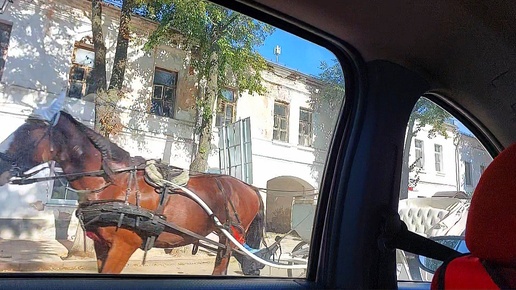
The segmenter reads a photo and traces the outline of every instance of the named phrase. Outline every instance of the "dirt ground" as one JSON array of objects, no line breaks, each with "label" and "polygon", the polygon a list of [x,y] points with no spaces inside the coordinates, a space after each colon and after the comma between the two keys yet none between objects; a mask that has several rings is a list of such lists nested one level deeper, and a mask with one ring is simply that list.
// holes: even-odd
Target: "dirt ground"
[{"label": "dirt ground", "polygon": [[[181,257],[168,261],[150,261],[143,265],[140,263],[131,262],[126,266],[121,274],[141,274],[164,275],[211,275],[213,268],[215,257],[204,256],[206,257],[190,257],[192,258]],[[55,273],[88,273],[97,274],[97,269],[95,263],[83,263],[82,265],[76,264],[68,266],[56,267],[44,267],[32,272]],[[261,272],[261,276],[288,277],[287,270],[273,268],[266,266]],[[239,264],[233,257],[228,268],[228,275],[233,276],[243,276]],[[302,270],[293,270],[293,277],[304,277],[306,272]]]},{"label": "dirt ground", "polygon": [[[146,264],[142,266],[143,255],[143,251],[139,250],[133,255],[121,274],[182,275],[211,275],[215,260],[214,254],[200,248],[196,255],[191,255],[191,247],[183,247],[185,248],[174,249],[171,254],[166,254],[163,249],[153,249],[148,252]],[[39,250],[30,251],[35,247],[30,244],[26,247],[30,250],[21,250],[20,246],[25,243],[18,241],[12,243],[20,249],[22,253],[19,259],[25,259],[21,262],[14,262],[16,256],[9,256],[7,244],[0,248],[0,252],[6,251],[5,254],[6,261],[10,259],[11,261],[2,265],[2,258],[0,254],[0,272],[28,272],[51,273],[88,273],[97,274],[97,269],[95,257],[81,257],[77,256],[67,257],[66,250],[72,243],[61,242],[65,251],[59,256],[55,256],[50,259],[48,253],[40,259],[34,258],[43,251]],[[289,253],[301,241],[299,238],[290,236],[281,241],[283,257],[286,257],[285,253]],[[266,266],[261,272],[261,276],[288,277],[289,273],[286,269],[273,268]],[[228,270],[228,275],[237,276],[243,276],[239,263],[232,256]],[[303,270],[293,270],[290,274],[293,277],[304,277],[306,272]],[[274,235],[271,234],[268,239],[269,244],[273,242]],[[48,247],[44,247],[48,252]]]}]

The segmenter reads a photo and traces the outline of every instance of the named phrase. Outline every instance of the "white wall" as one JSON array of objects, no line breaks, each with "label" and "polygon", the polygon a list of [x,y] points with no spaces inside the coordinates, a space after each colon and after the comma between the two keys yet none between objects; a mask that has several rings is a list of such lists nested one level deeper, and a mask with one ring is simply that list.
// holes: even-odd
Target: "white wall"
[{"label": "white wall", "polygon": [[[458,146],[454,145],[453,137],[454,137],[453,127],[449,126],[447,132],[449,138],[439,135],[429,139],[428,132],[432,127],[426,126],[413,138],[411,146],[411,154],[409,160],[409,165],[415,161],[415,139],[423,140],[425,162],[423,171],[419,174],[420,180],[415,189],[409,192],[409,198],[416,197],[426,197],[431,196],[439,191],[463,191],[469,194],[472,194],[480,178],[480,166],[488,166],[492,159],[476,138],[467,134],[460,133],[460,140]],[[434,144],[442,145],[443,155],[443,169],[440,173],[435,170],[435,165]],[[465,185],[465,161],[471,162],[472,166],[472,185],[469,186]],[[414,178],[416,172],[410,172],[410,178]]]},{"label": "white wall", "polygon": [[[120,114],[124,128],[123,132],[111,139],[133,155],[140,155],[146,158],[159,158],[183,168],[189,168],[194,142],[193,137],[194,103],[197,87],[195,76],[191,74],[188,55],[179,47],[160,47],[148,52],[143,51],[144,40],[140,37],[147,35],[153,24],[133,16],[132,35],[139,41],[131,41],[128,52],[129,63],[124,84],[126,95],[119,103]],[[0,85],[0,121],[8,126],[0,126],[0,138],[4,138],[22,123],[33,109],[50,103],[62,89],[64,80],[68,80],[75,42],[91,35],[91,26],[89,18],[90,1],[80,0],[57,0],[53,1],[37,0],[20,0],[11,4],[6,12],[0,15],[0,21],[12,24],[12,29],[5,70]],[[314,148],[298,146],[299,108],[309,108],[310,93],[307,86],[307,77],[284,68],[272,66],[271,70],[263,73],[267,94],[260,96],[243,93],[236,106],[237,119],[251,117],[254,183],[259,187],[266,187],[269,180],[282,176],[294,176],[303,180],[315,188],[319,186],[329,141],[327,136],[315,135]],[[54,216],[53,209],[38,212],[29,204],[36,201],[48,202],[49,183],[22,187],[9,185],[0,189],[0,197],[10,202],[0,202],[0,218],[23,219],[37,216],[51,221]],[[172,119],[148,114],[155,66],[177,72],[178,76],[176,118]],[[274,100],[289,102],[289,142],[272,141]],[[107,67],[111,68],[116,42],[116,30],[111,28],[118,26],[117,10],[106,6],[104,10],[103,25],[107,49]],[[93,127],[94,119],[94,106],[92,102],[67,98],[66,110],[86,124]],[[210,168],[219,168],[217,144],[219,139],[215,135],[209,161]],[[336,121],[330,116],[317,116],[314,111],[314,128],[323,127]]]},{"label": "white wall", "polygon": [[[0,21],[12,25],[6,63],[0,86],[0,122],[5,125],[0,127],[0,141],[4,139],[18,127],[35,108],[47,105],[57,96],[63,87],[63,83],[68,80],[75,42],[91,35],[91,24],[89,18],[90,2],[78,0],[66,1],[26,1],[20,0],[10,4],[6,12],[0,15]],[[128,51],[130,61],[127,69],[125,86],[126,96],[120,103],[122,121],[127,128],[113,140],[133,155],[141,155],[148,158],[159,158],[185,168],[189,166],[192,147],[193,121],[192,95],[195,91],[194,77],[188,73],[188,60],[185,52],[172,47],[160,48],[147,53],[142,50],[144,41],[131,41]],[[0,238],[53,238],[55,233],[53,228],[54,220],[59,212],[66,209],[55,206],[49,206],[38,210],[32,204],[39,202],[45,204],[49,201],[52,182],[24,186],[8,185],[0,188]],[[147,107],[150,102],[154,70],[155,66],[178,72],[178,85],[177,89],[178,103],[178,119],[165,118],[147,114]],[[104,7],[103,28],[108,50],[107,61],[108,69],[112,65],[117,34],[110,28],[118,26],[117,12],[114,8]],[[65,109],[84,123],[92,127],[94,122],[94,104],[83,100],[67,98]],[[145,35],[151,24],[134,17],[133,36]],[[40,174],[48,176],[49,171]],[[141,30],[135,31],[135,26]]]},{"label": "white wall", "polygon": [[[410,166],[415,160],[415,140],[423,140],[424,162],[423,169],[419,175],[420,180],[415,188],[409,192],[409,198],[422,196],[426,197],[431,196],[438,191],[450,191],[457,190],[456,174],[455,151],[456,147],[453,143],[453,128],[449,127],[447,131],[448,137],[446,138],[438,133],[434,138],[429,138],[428,133],[432,126],[426,126],[412,139],[411,150],[409,161]],[[435,166],[435,150],[434,145],[442,145],[442,168],[441,172],[437,172]],[[410,173],[410,179],[415,177],[414,171]]]},{"label": "white wall", "polygon": [[[270,70],[262,73],[267,93],[261,96],[243,93],[237,103],[237,119],[251,118],[253,161],[254,184],[264,188],[269,180],[281,176],[297,176],[318,189],[323,170],[329,143],[325,136],[317,136],[321,127],[321,122],[325,122],[326,127],[334,128],[335,118],[327,119],[320,116],[315,111],[313,115],[314,139],[313,147],[298,146],[299,122],[299,114],[300,108],[310,109],[310,92],[307,85],[306,77],[292,71],[279,67],[273,66]],[[282,101],[288,103],[289,111],[289,138],[288,142],[273,140],[274,101]]]},{"label": "white wall", "polygon": [[[481,166],[487,167],[491,162],[492,158],[482,146],[475,137],[467,135],[462,135],[459,146],[460,146],[460,154],[459,159],[460,173],[459,177],[460,181],[461,190],[469,194],[473,193],[477,184],[478,184],[481,174]],[[472,170],[471,174],[472,180],[472,185],[465,185],[465,175],[466,173],[464,161],[470,162],[472,166]]]}]

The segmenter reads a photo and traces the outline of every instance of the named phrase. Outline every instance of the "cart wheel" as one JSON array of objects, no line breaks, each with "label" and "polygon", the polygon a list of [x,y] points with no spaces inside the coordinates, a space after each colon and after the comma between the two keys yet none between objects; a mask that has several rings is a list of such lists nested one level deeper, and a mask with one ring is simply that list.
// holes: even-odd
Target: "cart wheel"
[{"label": "cart wheel", "polygon": [[[303,241],[299,243],[292,249],[291,255],[294,257],[296,257],[307,258],[309,253],[309,244],[306,242]],[[287,269],[287,275],[288,277],[292,277],[293,276],[292,269]]]}]

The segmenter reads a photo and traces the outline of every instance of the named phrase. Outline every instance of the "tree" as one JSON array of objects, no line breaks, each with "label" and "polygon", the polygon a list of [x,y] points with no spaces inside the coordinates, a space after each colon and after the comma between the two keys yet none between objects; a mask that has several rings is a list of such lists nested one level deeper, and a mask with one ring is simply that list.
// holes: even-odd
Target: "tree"
[{"label": "tree", "polygon": [[307,89],[310,93],[310,106],[313,112],[312,123],[314,135],[313,146],[315,148],[314,153],[315,160],[311,167],[312,173],[314,177],[319,177],[323,169],[321,165],[325,164],[330,143],[332,139],[336,121],[341,107],[345,97],[345,81],[341,66],[338,60],[334,59],[330,64],[322,60],[319,67],[321,71],[314,79],[316,81],[309,81]]},{"label": "tree", "polygon": [[312,110],[317,114],[314,117],[314,130],[319,133],[316,142],[321,142],[321,144],[314,144],[325,151],[320,155],[322,163],[326,157],[326,152],[332,137],[337,115],[345,97],[345,81],[341,65],[335,58],[331,64],[321,60],[320,68],[321,72],[316,78],[318,84],[309,86],[310,96],[310,103]]},{"label": "tree", "polygon": [[112,134],[121,131],[121,124],[119,114],[116,114],[117,104],[123,95],[122,89],[127,61],[127,51],[129,46],[130,36],[129,26],[133,9],[143,2],[135,0],[123,0],[114,4],[121,4],[121,10],[115,55],[112,70],[111,77],[108,88],[106,73],[106,49],[104,36],[102,28],[102,6],[103,1],[97,0],[92,0],[92,11],[91,15],[92,31],[92,35],[95,57],[93,69],[88,80],[88,93],[95,93],[95,130],[107,137]]},{"label": "tree", "polygon": [[[116,113],[117,108],[117,104],[123,95],[122,90],[127,60],[127,53],[130,37],[129,25],[132,11],[138,4],[137,0],[123,0],[121,4],[121,10],[115,55],[109,87],[107,86],[106,67],[106,49],[104,36],[102,28],[102,9],[103,1],[97,0],[92,0],[91,20],[92,28],[92,38],[95,56],[93,69],[88,79],[88,89],[87,94],[95,93],[95,130],[106,137],[121,130],[121,121],[118,113]],[[93,244],[91,240],[85,238],[82,228],[78,226],[75,239],[69,254],[76,254],[84,251],[86,255],[92,254],[93,248]]]},{"label": "tree", "polygon": [[182,36],[182,43],[186,50],[190,51],[192,56],[190,64],[197,76],[200,87],[196,100],[196,132],[199,136],[199,144],[189,170],[203,172],[207,170],[207,161],[211,148],[213,117],[217,109],[218,99],[223,97],[221,91],[227,87],[232,87],[237,89],[239,93],[247,90],[250,94],[257,93],[262,94],[266,91],[262,83],[261,72],[267,68],[265,60],[256,52],[255,48],[263,44],[266,37],[273,31],[273,27],[212,3],[199,0],[182,0],[168,1],[156,1],[147,7],[148,17],[154,19],[159,22],[159,26],[147,42],[146,48],[150,49],[160,44],[170,43],[178,31]]},{"label": "tree", "polygon": [[[408,191],[410,180],[409,176],[411,171],[419,169],[416,166],[417,159],[413,164],[409,164],[410,151],[412,140],[425,126],[430,125],[431,127],[428,133],[428,138],[433,138],[438,134],[443,136],[446,138],[450,137],[447,128],[447,123],[452,117],[448,112],[444,110],[436,104],[426,98],[422,97],[416,102],[409,119],[405,141],[403,155],[403,159],[402,174],[400,190],[400,199],[404,199],[408,198]],[[417,171],[415,177],[412,183],[417,184],[418,179],[418,173]]]},{"label": "tree", "polygon": [[320,101],[325,101],[329,103],[333,106],[340,105],[345,95],[345,82],[344,75],[339,61],[335,59],[331,65],[324,61],[321,61],[320,68],[321,72],[317,78],[322,84],[320,92],[316,98]]}]

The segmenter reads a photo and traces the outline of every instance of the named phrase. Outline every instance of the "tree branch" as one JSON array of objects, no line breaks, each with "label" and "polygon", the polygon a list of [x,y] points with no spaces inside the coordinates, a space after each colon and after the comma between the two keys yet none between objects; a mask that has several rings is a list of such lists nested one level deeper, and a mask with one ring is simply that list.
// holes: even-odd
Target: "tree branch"
[{"label": "tree branch", "polygon": [[212,33],[212,44],[213,44],[221,37],[219,36],[224,34],[222,33],[238,18],[238,14],[236,13],[232,13],[231,18],[224,24],[220,26],[216,26]]}]

